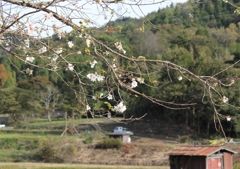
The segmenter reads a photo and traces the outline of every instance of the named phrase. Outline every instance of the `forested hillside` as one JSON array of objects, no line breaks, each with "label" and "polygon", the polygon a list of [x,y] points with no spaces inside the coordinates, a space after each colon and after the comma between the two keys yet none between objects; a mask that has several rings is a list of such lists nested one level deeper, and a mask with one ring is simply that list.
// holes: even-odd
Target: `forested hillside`
[{"label": "forested hillside", "polygon": [[[108,24],[101,28],[87,28],[88,33],[106,44],[111,44],[114,49],[114,42],[121,42],[128,57],[149,60],[158,59],[170,61],[185,68],[198,75],[220,79],[224,82],[225,86],[215,81],[215,87],[228,99],[231,104],[223,106],[222,100],[213,100],[220,108],[219,112],[224,115],[231,115],[231,121],[223,120],[222,125],[228,135],[237,136],[240,132],[240,115],[239,108],[231,105],[240,105],[239,77],[240,71],[240,65],[236,64],[240,58],[240,16],[234,13],[235,8],[221,0],[200,0],[196,3],[188,2],[184,4],[173,4],[166,8],[158,10],[141,19],[122,18]],[[188,125],[194,130],[200,134],[220,131],[219,121],[215,121],[210,98],[206,88],[184,74],[160,66],[152,65],[140,73],[143,80],[152,86],[147,89],[140,85],[136,89],[140,94],[143,89],[146,94],[167,102],[189,104],[188,108],[162,106],[136,94],[121,91],[128,108],[124,113],[123,117],[140,117],[147,113],[146,118],[151,118]],[[47,108],[44,93],[53,93],[54,97],[54,110],[61,110],[82,115],[87,113],[75,97],[74,92],[71,88],[77,89],[78,78],[66,69],[70,69],[68,65],[63,65],[64,69],[58,69],[57,75],[47,69],[40,69],[22,63],[13,56],[1,50],[0,65],[0,83],[1,89],[0,108],[0,114],[10,114],[16,122],[21,115],[32,116],[32,111],[40,113],[35,115],[40,117]],[[94,55],[83,44],[83,40],[75,37],[76,33],[74,29],[59,40],[57,34],[52,38],[45,37],[44,41],[55,46],[69,46],[68,42],[72,41],[74,45],[70,51],[78,53],[70,55],[67,50],[63,52],[73,64],[78,63],[74,67],[78,72],[89,73],[101,72],[103,75],[107,69],[106,65],[98,61],[97,63],[88,55]],[[96,115],[105,113],[112,109],[110,99],[106,97],[109,91],[97,82],[95,86],[89,85],[83,90],[89,90],[89,103],[93,105],[93,109]],[[129,72],[122,76],[127,83],[128,77],[133,76],[133,72],[146,66],[143,62],[141,68],[113,55],[104,54],[114,60],[113,64]],[[27,55],[37,56],[40,44],[30,44],[34,50]],[[36,64],[40,66],[47,65],[41,58],[35,57]],[[53,65],[58,58],[51,57],[51,50],[46,60],[51,60]],[[20,38],[16,38],[14,43],[25,45]],[[25,54],[23,49],[15,49],[14,53]],[[114,92],[116,101],[119,96],[117,87]],[[240,0],[233,0],[233,4],[240,5]],[[158,73],[148,74],[149,70]],[[72,84],[70,88],[65,82]],[[24,74],[22,70],[30,71]],[[225,71],[218,71],[231,67]],[[52,88],[46,89],[50,84]]]}]

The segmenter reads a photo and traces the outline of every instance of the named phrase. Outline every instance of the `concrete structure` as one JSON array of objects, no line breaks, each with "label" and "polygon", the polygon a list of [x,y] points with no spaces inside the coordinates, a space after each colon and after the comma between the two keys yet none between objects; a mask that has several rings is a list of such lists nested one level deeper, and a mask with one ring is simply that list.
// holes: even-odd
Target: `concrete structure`
[{"label": "concrete structure", "polygon": [[233,169],[233,160],[232,156],[238,152],[236,152],[231,150],[223,147],[216,146],[212,147],[200,146],[189,146],[185,147],[180,147],[171,151],[168,153],[170,162],[170,169]]},{"label": "concrete structure", "polygon": [[108,136],[110,137],[117,138],[121,138],[123,143],[131,143],[131,137],[129,136],[133,135],[133,132],[130,131],[126,128],[119,126],[118,126],[114,128],[113,133],[109,133]]}]

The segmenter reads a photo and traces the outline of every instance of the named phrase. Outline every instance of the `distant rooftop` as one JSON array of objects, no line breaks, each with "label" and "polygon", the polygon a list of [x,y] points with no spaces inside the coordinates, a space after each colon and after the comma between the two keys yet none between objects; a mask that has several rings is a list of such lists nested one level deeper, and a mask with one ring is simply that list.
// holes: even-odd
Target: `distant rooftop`
[{"label": "distant rooftop", "polygon": [[233,154],[237,154],[237,152],[231,150],[223,147],[217,146],[187,146],[185,147],[179,147],[167,153],[167,155],[175,155],[192,156],[209,156],[217,152],[229,152]]}]

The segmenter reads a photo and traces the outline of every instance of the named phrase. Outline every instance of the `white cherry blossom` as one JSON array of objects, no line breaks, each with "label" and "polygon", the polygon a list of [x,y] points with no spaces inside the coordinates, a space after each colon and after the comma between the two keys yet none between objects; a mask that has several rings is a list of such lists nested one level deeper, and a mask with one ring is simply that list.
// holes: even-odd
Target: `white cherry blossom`
[{"label": "white cherry blossom", "polygon": [[68,65],[68,69],[72,71],[74,70],[74,66],[73,65],[69,63]]},{"label": "white cherry blossom", "polygon": [[61,47],[56,51],[54,51],[58,54],[61,54],[63,51]]},{"label": "white cherry blossom", "polygon": [[73,41],[68,41],[68,45],[70,49],[71,48],[75,45],[71,42]]},{"label": "white cherry blossom", "polygon": [[91,68],[94,68],[97,63],[97,61],[95,60],[92,62],[90,62]]},{"label": "white cherry blossom", "polygon": [[95,80],[97,79],[95,74],[91,73],[87,75],[87,78],[91,80],[93,82],[97,81]]},{"label": "white cherry blossom", "polygon": [[53,13],[46,13],[48,14],[44,14],[44,16],[45,20],[46,20],[50,19],[53,15]]},{"label": "white cherry blossom", "polygon": [[138,84],[136,80],[133,80],[131,84],[131,88],[133,88],[137,87]]},{"label": "white cherry blossom", "polygon": [[98,74],[97,79],[99,82],[104,80],[105,77],[100,75],[99,76]]},{"label": "white cherry blossom", "polygon": [[107,98],[108,100],[112,100],[113,98],[113,97],[110,93]]},{"label": "white cherry blossom", "polygon": [[224,95],[222,99],[223,103],[227,103],[229,99],[225,96]]},{"label": "white cherry blossom", "polygon": [[122,113],[126,110],[126,106],[124,105],[122,101],[118,104],[119,105],[114,106],[114,111],[118,113]]},{"label": "white cherry blossom", "polygon": [[44,46],[38,50],[39,54],[45,53],[47,50],[48,49]]},{"label": "white cherry blossom", "polygon": [[231,121],[231,117],[229,116],[226,117],[227,121]]},{"label": "white cherry blossom", "polygon": [[144,82],[144,78],[137,78],[137,81],[141,84],[145,83]]},{"label": "white cherry blossom", "polygon": [[33,70],[32,70],[28,68],[26,70],[26,74],[28,75],[32,75],[33,74]]},{"label": "white cherry blossom", "polygon": [[93,82],[99,81],[99,82],[104,80],[105,77],[101,75],[96,74],[98,73],[93,74],[95,73],[89,73],[87,76],[87,78],[91,80]]},{"label": "white cherry blossom", "polygon": [[31,57],[27,56],[25,62],[31,62],[32,63],[33,62],[35,58],[33,57]]},{"label": "white cherry blossom", "polygon": [[86,109],[87,111],[92,109],[91,108],[89,105],[88,105],[86,105]]},{"label": "white cherry blossom", "polygon": [[114,44],[115,46],[119,51],[124,53],[125,55],[126,52],[123,48],[121,42],[115,42]]},{"label": "white cherry blossom", "polygon": [[27,28],[28,34],[32,34],[34,30],[33,24],[29,22],[25,25],[27,25]]},{"label": "white cherry blossom", "polygon": [[52,62],[56,62],[56,60],[57,60],[59,56],[57,55],[55,55],[51,60]]},{"label": "white cherry blossom", "polygon": [[182,76],[178,76],[178,80],[181,81],[183,79]]}]

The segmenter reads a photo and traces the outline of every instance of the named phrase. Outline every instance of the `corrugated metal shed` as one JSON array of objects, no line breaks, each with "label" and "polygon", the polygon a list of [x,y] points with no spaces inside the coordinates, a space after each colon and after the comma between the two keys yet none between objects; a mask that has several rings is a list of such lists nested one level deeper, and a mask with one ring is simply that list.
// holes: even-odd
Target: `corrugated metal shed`
[{"label": "corrugated metal shed", "polygon": [[176,149],[172,150],[166,154],[171,155],[176,155],[193,156],[209,156],[217,152],[228,152],[234,154],[238,153],[236,152],[231,150],[223,147],[215,146],[209,147],[203,146],[201,147],[197,146],[199,147],[191,146],[188,146],[184,147],[180,147]]},{"label": "corrugated metal shed", "polygon": [[169,155],[170,169],[222,169],[232,169],[233,167],[233,154],[236,154],[237,152],[231,150],[223,147],[215,146],[186,146],[184,147],[180,147],[171,151],[167,153]]}]

